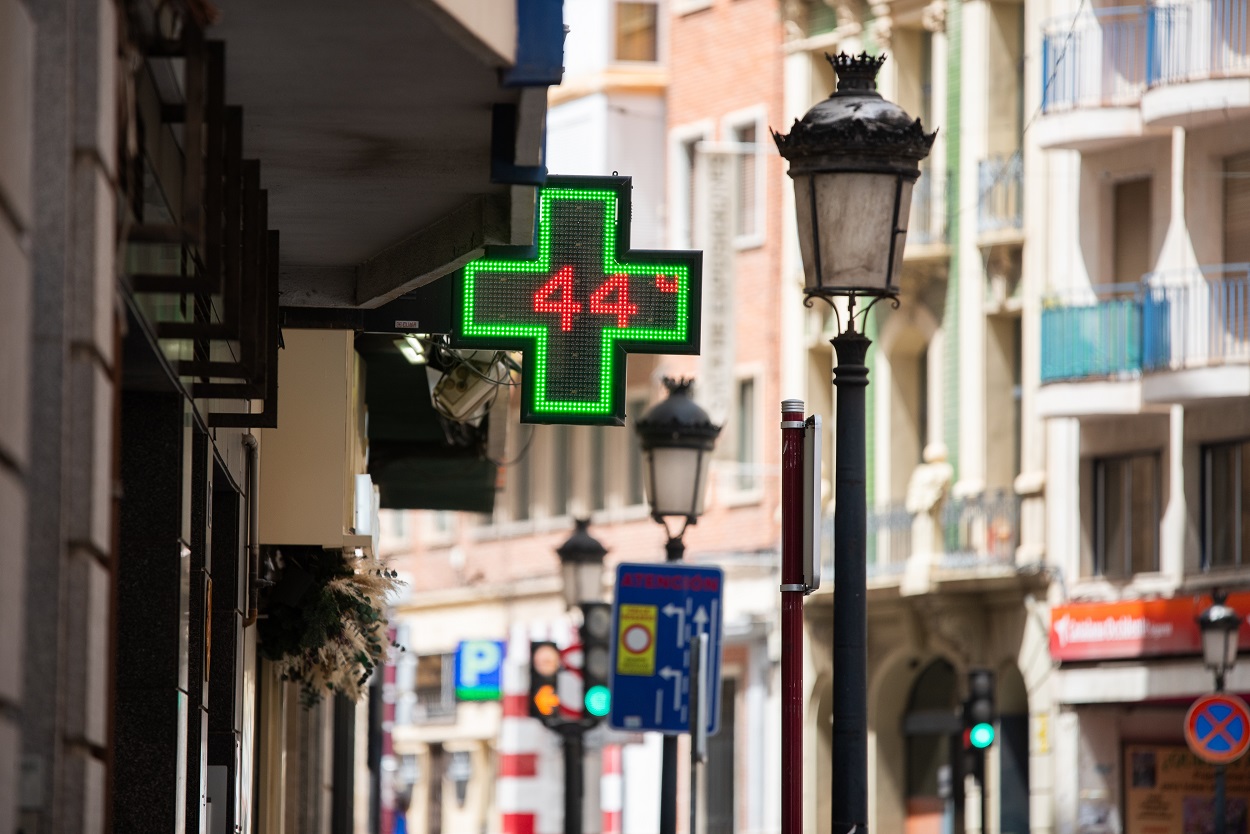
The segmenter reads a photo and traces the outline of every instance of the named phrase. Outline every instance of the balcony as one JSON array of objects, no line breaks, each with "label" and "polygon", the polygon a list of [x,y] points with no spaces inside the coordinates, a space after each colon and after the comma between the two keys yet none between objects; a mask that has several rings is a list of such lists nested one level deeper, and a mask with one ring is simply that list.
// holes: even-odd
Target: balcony
[{"label": "balcony", "polygon": [[1018,152],[1009,156],[996,156],[981,160],[978,165],[978,235],[981,245],[1021,241],[1023,201],[1023,158]]},{"label": "balcony", "polygon": [[1143,119],[1148,125],[1193,127],[1250,114],[1250,30],[1246,0],[1192,0],[1188,2],[1164,3],[1150,8],[1150,41],[1147,91],[1140,102]]},{"label": "balcony", "polygon": [[1147,83],[1149,14],[1145,7],[1115,7],[1082,12],[1075,21],[1067,17],[1054,19],[1044,24],[1042,51],[1043,82],[1042,105],[1045,116],[1038,125],[1039,144],[1043,147],[1091,150],[1114,145],[1143,134],[1143,125],[1139,104]]},{"label": "balcony", "polygon": [[1145,403],[1178,403],[1211,398],[1250,396],[1250,264],[1232,264],[1147,274],[1139,283],[1108,285],[1046,297],[1041,319],[1042,341],[1040,409],[1045,417],[1137,413]]},{"label": "balcony", "polygon": [[[913,535],[916,530],[917,513],[910,512],[902,501],[869,507],[867,514],[867,576],[878,581],[897,581],[907,570],[913,555],[927,555],[929,566],[939,571],[965,571],[1013,564],[1019,539],[1020,498],[1007,490],[993,490],[961,498],[947,497],[937,510],[941,530],[933,543],[939,548],[937,553],[921,554]],[[825,560],[823,574],[833,576],[833,516],[827,516],[823,526],[822,554]]]},{"label": "balcony", "polygon": [[1110,147],[1146,134],[1161,133],[1174,126],[1194,127],[1250,115],[1250,17],[1245,0],[1176,0],[1149,6],[1129,6],[1085,11],[1076,18],[1056,18],[1043,25],[1043,118],[1037,127],[1041,147],[1093,150]]},{"label": "balcony", "polygon": [[948,242],[945,179],[926,165],[922,165],[920,177],[913,188],[907,238],[904,257],[909,261],[944,260],[949,254]]}]

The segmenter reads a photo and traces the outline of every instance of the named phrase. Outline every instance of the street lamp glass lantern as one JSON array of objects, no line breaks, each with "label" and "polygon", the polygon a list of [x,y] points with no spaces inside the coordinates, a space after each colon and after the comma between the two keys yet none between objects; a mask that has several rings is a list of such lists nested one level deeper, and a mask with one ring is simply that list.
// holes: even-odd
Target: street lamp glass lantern
[{"label": "street lamp glass lantern", "polygon": [[637,423],[644,464],[644,489],[654,518],[681,517],[692,523],[702,514],[712,451],[721,427],[712,424],[708,414],[690,398],[691,380],[664,379],[669,392],[667,398],[647,412]]},{"label": "street lamp glass lantern", "polygon": [[603,567],[607,549],[588,533],[589,519],[576,519],[573,535],[556,550],[561,562],[564,594],[566,603],[569,608],[588,602],[599,602],[602,596]]},{"label": "street lamp glass lantern", "polygon": [[936,134],[925,134],[919,119],[912,120],[901,107],[884,99],[876,90],[875,77],[885,57],[826,55],[838,76],[838,90],[797,119],[788,135],[773,133],[781,155],[789,161],[789,174],[794,181],[797,227],[805,275],[805,293],[809,296],[866,295],[880,297],[897,295],[913,186],[920,174],[919,162],[928,155]]},{"label": "street lamp glass lantern", "polygon": [[1221,676],[1235,665],[1238,650],[1240,619],[1234,610],[1221,602],[1217,602],[1202,612],[1198,619],[1202,637],[1204,664]]}]

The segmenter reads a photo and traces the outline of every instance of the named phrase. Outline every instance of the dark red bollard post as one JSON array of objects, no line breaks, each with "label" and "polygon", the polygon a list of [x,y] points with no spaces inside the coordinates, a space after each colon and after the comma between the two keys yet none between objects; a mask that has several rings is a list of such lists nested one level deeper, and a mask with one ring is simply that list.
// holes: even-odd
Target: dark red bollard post
[{"label": "dark red bollard post", "polygon": [[803,601],[806,590],[803,567],[804,533],[804,459],[805,427],[802,400],[783,400],[782,405],[782,470],[781,661],[782,692],[781,707],[781,781],[781,834],[803,834],[802,800],[803,782],[802,754],[803,746]]}]

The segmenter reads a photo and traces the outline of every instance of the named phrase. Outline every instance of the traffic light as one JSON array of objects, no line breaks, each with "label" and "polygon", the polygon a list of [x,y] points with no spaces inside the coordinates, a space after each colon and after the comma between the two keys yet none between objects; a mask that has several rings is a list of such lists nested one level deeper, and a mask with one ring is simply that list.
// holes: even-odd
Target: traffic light
[{"label": "traffic light", "polygon": [[530,657],[530,678],[528,708],[528,716],[542,720],[547,723],[558,719],[558,710],[560,703],[557,684],[558,675],[562,665],[561,653],[554,642],[546,641],[532,641]]},{"label": "traffic light", "polygon": [[993,744],[995,737],[994,725],[996,714],[994,699],[995,679],[993,671],[986,669],[971,669],[968,674],[968,696],[963,709],[963,739],[965,772],[972,773],[983,785],[985,750]]},{"label": "traffic light", "polygon": [[610,605],[606,603],[582,603],[583,620],[579,634],[583,656],[582,671],[585,715],[590,722],[596,723],[609,713],[611,703],[610,678],[610,655],[609,640],[612,618]]}]

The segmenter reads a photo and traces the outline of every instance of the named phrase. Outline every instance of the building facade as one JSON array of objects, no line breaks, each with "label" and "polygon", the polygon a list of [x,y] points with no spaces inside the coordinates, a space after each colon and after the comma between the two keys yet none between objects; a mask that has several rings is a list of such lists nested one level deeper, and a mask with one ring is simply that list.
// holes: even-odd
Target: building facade
[{"label": "building facade", "polygon": [[[1197,764],[1184,745],[1182,731],[1187,705],[1213,688],[1192,623],[1216,590],[1234,592],[1245,585],[1240,451],[1248,430],[1243,289],[1250,209],[1245,200],[1250,56],[1243,3],[1195,1],[1108,9],[1065,3],[1035,3],[1026,36],[1042,63],[1029,81],[1038,116],[1033,131],[1036,157],[1052,186],[1049,203],[1035,205],[1036,230],[1046,244],[1029,255],[1040,276],[1040,414],[1045,420],[1050,485],[1046,516],[1050,563],[1063,581],[1052,593],[1053,724],[1056,830],[1139,831],[1152,794],[1172,831],[1211,817],[1205,789],[1187,801],[1167,781],[1164,760],[1192,773],[1195,786],[1211,786],[1211,768]],[[1243,825],[1246,785],[1233,776],[1229,790],[1232,825]],[[1246,693],[1245,670],[1235,667],[1226,688]],[[1229,601],[1243,619],[1247,605],[1234,593]]]},{"label": "building facade", "polygon": [[[352,566],[374,554],[379,492],[404,487],[404,476],[370,469],[368,419],[389,413],[366,399],[367,364],[356,340],[365,310],[406,302],[405,320],[436,312],[408,294],[493,244],[531,239],[547,86],[559,79],[560,4],[485,3],[477,6],[283,3],[218,9],[212,2],[5,2],[0,5],[0,404],[0,514],[5,578],[0,591],[0,830],[26,832],[181,831],[345,832],[386,829],[386,820],[353,803],[355,749],[368,736],[351,703],[328,689],[317,705],[280,671],[275,626],[281,593],[299,610],[298,566]],[[467,476],[448,480],[462,506],[494,499]],[[415,469],[448,456],[423,447],[406,458]],[[452,129],[439,145],[420,125]],[[378,782],[376,754],[365,774]]]}]

